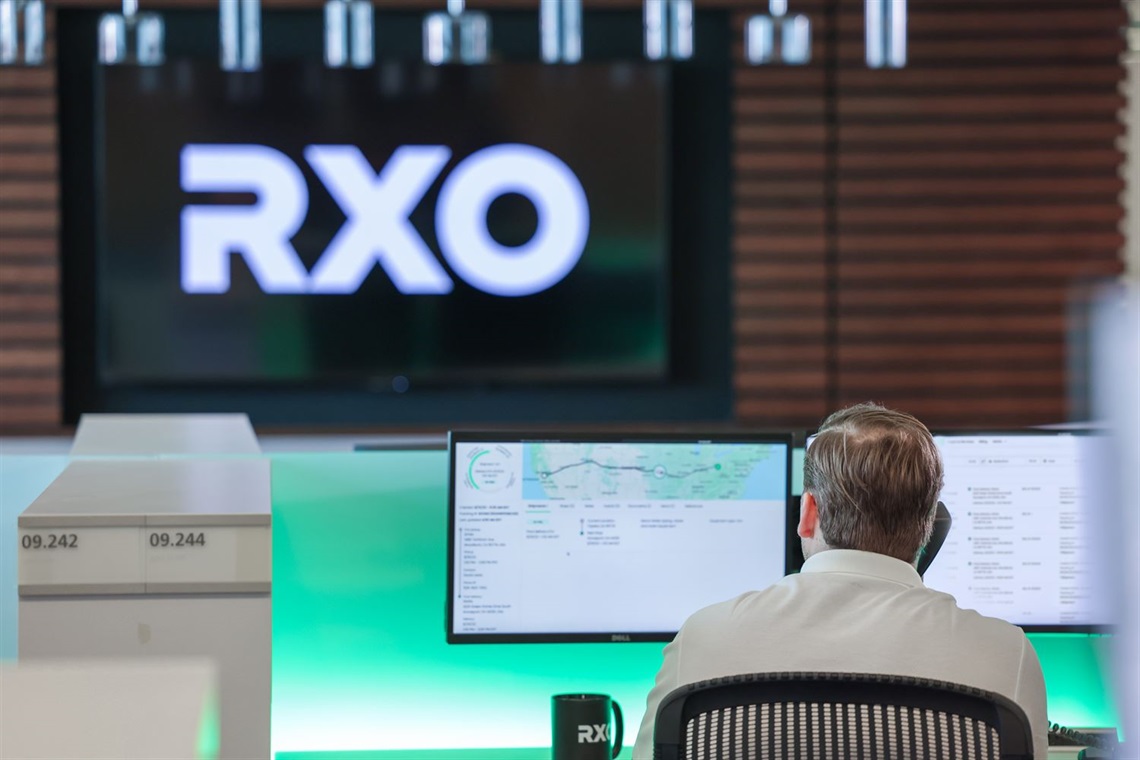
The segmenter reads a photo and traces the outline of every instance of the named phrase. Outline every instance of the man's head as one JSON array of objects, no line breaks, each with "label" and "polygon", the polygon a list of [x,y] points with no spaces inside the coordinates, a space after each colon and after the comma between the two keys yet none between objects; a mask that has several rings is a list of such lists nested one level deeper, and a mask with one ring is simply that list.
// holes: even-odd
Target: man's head
[{"label": "man's head", "polygon": [[883,554],[913,563],[930,537],[939,493],[944,480],[941,458],[928,429],[913,416],[867,402],[835,412],[824,422],[805,455],[804,485],[799,530],[806,558],[824,549],[855,549]]}]

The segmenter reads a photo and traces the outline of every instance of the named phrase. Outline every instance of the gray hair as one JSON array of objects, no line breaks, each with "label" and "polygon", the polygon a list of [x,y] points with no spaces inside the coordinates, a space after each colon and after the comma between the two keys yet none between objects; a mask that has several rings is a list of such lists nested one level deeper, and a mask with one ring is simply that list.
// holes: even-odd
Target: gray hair
[{"label": "gray hair", "polygon": [[804,490],[816,498],[823,540],[831,547],[875,552],[913,563],[931,536],[938,497],[943,485],[943,467],[940,455],[928,429],[916,417],[872,403],[864,403],[836,411],[825,420],[805,455]]}]

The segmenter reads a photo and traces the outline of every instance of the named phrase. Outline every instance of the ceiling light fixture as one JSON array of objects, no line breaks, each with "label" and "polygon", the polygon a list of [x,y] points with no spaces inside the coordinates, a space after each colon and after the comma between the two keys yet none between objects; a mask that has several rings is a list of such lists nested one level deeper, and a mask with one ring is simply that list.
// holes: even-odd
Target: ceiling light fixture
[{"label": "ceiling light fixture", "polygon": [[[44,61],[44,0],[0,0],[0,65],[41,65]],[[23,32],[21,41],[21,27]]]},{"label": "ceiling light fixture", "polygon": [[447,11],[428,14],[425,18],[423,28],[423,56],[425,61],[434,65],[450,63],[477,64],[485,63],[489,57],[491,29],[489,19],[485,13],[469,11],[465,9],[465,0],[447,0]]}]

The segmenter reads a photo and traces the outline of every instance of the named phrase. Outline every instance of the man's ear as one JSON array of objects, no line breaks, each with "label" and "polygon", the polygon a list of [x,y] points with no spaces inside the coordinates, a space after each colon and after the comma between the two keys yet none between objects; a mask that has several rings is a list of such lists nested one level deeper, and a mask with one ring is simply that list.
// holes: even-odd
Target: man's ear
[{"label": "man's ear", "polygon": [[800,538],[806,539],[810,539],[816,536],[819,521],[817,504],[813,494],[809,492],[804,492],[801,497],[800,512],[800,516],[797,533]]}]

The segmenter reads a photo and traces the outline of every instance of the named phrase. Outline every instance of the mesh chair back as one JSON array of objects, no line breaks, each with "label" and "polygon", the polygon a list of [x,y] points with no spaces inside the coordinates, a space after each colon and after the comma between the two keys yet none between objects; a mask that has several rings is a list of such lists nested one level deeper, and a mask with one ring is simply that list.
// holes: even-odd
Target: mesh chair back
[{"label": "mesh chair back", "polygon": [[656,718],[654,758],[665,760],[1032,760],[1032,735],[1025,714],[1017,704],[1000,695],[973,688],[927,679],[863,674],[779,673],[735,676],[683,686],[664,698]]}]

